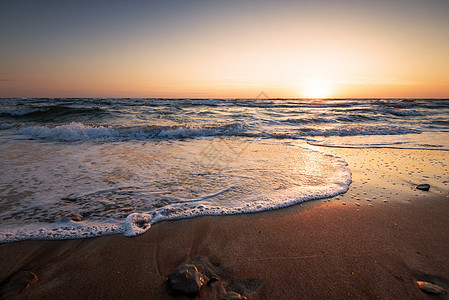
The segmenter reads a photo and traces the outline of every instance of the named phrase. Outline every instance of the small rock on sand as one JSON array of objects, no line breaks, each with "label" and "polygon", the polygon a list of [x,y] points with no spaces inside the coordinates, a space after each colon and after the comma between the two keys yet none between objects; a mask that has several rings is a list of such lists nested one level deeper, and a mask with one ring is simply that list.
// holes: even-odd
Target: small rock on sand
[{"label": "small rock on sand", "polygon": [[235,292],[229,292],[221,299],[224,300],[233,300],[246,299],[248,298],[244,297],[239,294]]},{"label": "small rock on sand", "polygon": [[436,295],[445,294],[446,292],[443,288],[439,286],[429,282],[423,281],[417,281],[418,287],[422,290],[427,293]]},{"label": "small rock on sand", "polygon": [[187,295],[192,296],[196,296],[199,292],[205,282],[205,276],[199,272],[195,265],[185,265],[180,267],[179,267],[171,272],[168,277],[170,285],[173,291],[181,293]]},{"label": "small rock on sand", "polygon": [[430,185],[428,184],[420,184],[415,187],[420,190],[427,191],[430,189]]}]

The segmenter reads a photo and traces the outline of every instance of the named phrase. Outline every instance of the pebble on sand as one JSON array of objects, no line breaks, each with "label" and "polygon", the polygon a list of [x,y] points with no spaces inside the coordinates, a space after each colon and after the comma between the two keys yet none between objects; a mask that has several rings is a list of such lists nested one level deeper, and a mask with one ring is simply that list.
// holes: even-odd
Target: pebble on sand
[{"label": "pebble on sand", "polygon": [[428,191],[430,189],[430,185],[428,184],[420,184],[416,186],[416,189],[422,190],[424,191]]},{"label": "pebble on sand", "polygon": [[181,293],[187,295],[192,296],[196,296],[199,292],[205,282],[205,276],[199,272],[195,265],[184,265],[179,267],[171,272],[168,277],[170,286],[173,291]]},{"label": "pebble on sand", "polygon": [[422,290],[427,293],[436,295],[445,294],[446,292],[443,288],[439,286],[429,282],[423,281],[417,281],[418,287]]}]

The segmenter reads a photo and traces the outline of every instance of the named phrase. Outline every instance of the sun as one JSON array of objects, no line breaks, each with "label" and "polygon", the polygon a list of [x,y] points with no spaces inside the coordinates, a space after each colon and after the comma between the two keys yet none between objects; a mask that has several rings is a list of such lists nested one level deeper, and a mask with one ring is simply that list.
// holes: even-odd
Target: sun
[{"label": "sun", "polygon": [[333,91],[332,86],[330,82],[324,79],[313,78],[315,79],[310,79],[306,80],[304,84],[302,85],[302,89],[301,93],[303,97],[307,98],[311,98],[315,99],[320,98],[329,98],[332,94]]}]

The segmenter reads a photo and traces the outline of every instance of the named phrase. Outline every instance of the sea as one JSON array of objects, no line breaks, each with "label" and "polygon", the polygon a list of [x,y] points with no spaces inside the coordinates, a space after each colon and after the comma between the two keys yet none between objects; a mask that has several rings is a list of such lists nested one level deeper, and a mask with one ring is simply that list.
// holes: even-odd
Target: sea
[{"label": "sea", "polygon": [[156,222],[207,215],[241,214],[276,209],[307,201],[331,197],[347,192],[351,182],[351,171],[344,159],[328,153],[329,147],[361,148],[392,148],[449,151],[449,99],[210,99],[50,98],[2,98],[0,104],[0,243],[29,239],[61,239],[84,238],[119,233],[130,237],[143,233]]}]

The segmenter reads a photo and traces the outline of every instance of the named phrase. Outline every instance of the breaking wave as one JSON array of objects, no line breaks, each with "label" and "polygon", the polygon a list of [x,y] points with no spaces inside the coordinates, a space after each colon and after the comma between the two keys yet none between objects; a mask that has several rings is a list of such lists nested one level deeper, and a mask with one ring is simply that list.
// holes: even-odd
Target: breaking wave
[{"label": "breaking wave", "polygon": [[405,134],[420,133],[420,130],[390,126],[377,126],[377,125],[346,127],[333,127],[329,128],[305,127],[288,132],[269,132],[249,130],[249,126],[244,123],[233,123],[222,125],[196,126],[104,126],[98,126],[86,125],[79,123],[71,123],[71,124],[52,127],[46,126],[31,126],[18,129],[17,134],[28,136],[34,139],[68,142],[73,141],[97,141],[101,142],[114,141],[139,140],[166,139],[181,139],[201,137],[239,136],[269,138],[281,138],[296,139],[306,137],[322,136],[326,137],[335,136],[390,135],[398,135]]},{"label": "breaking wave", "polygon": [[235,123],[219,126],[207,126],[203,127],[193,126],[133,126],[129,127],[125,126],[109,126],[111,127],[86,125],[79,123],[70,123],[72,124],[53,127],[43,126],[33,126],[20,128],[18,131],[19,134],[29,136],[35,139],[39,139],[57,141],[112,141],[135,140],[166,139],[175,139],[208,136],[229,136],[238,135],[244,132],[245,128],[244,123]]}]

